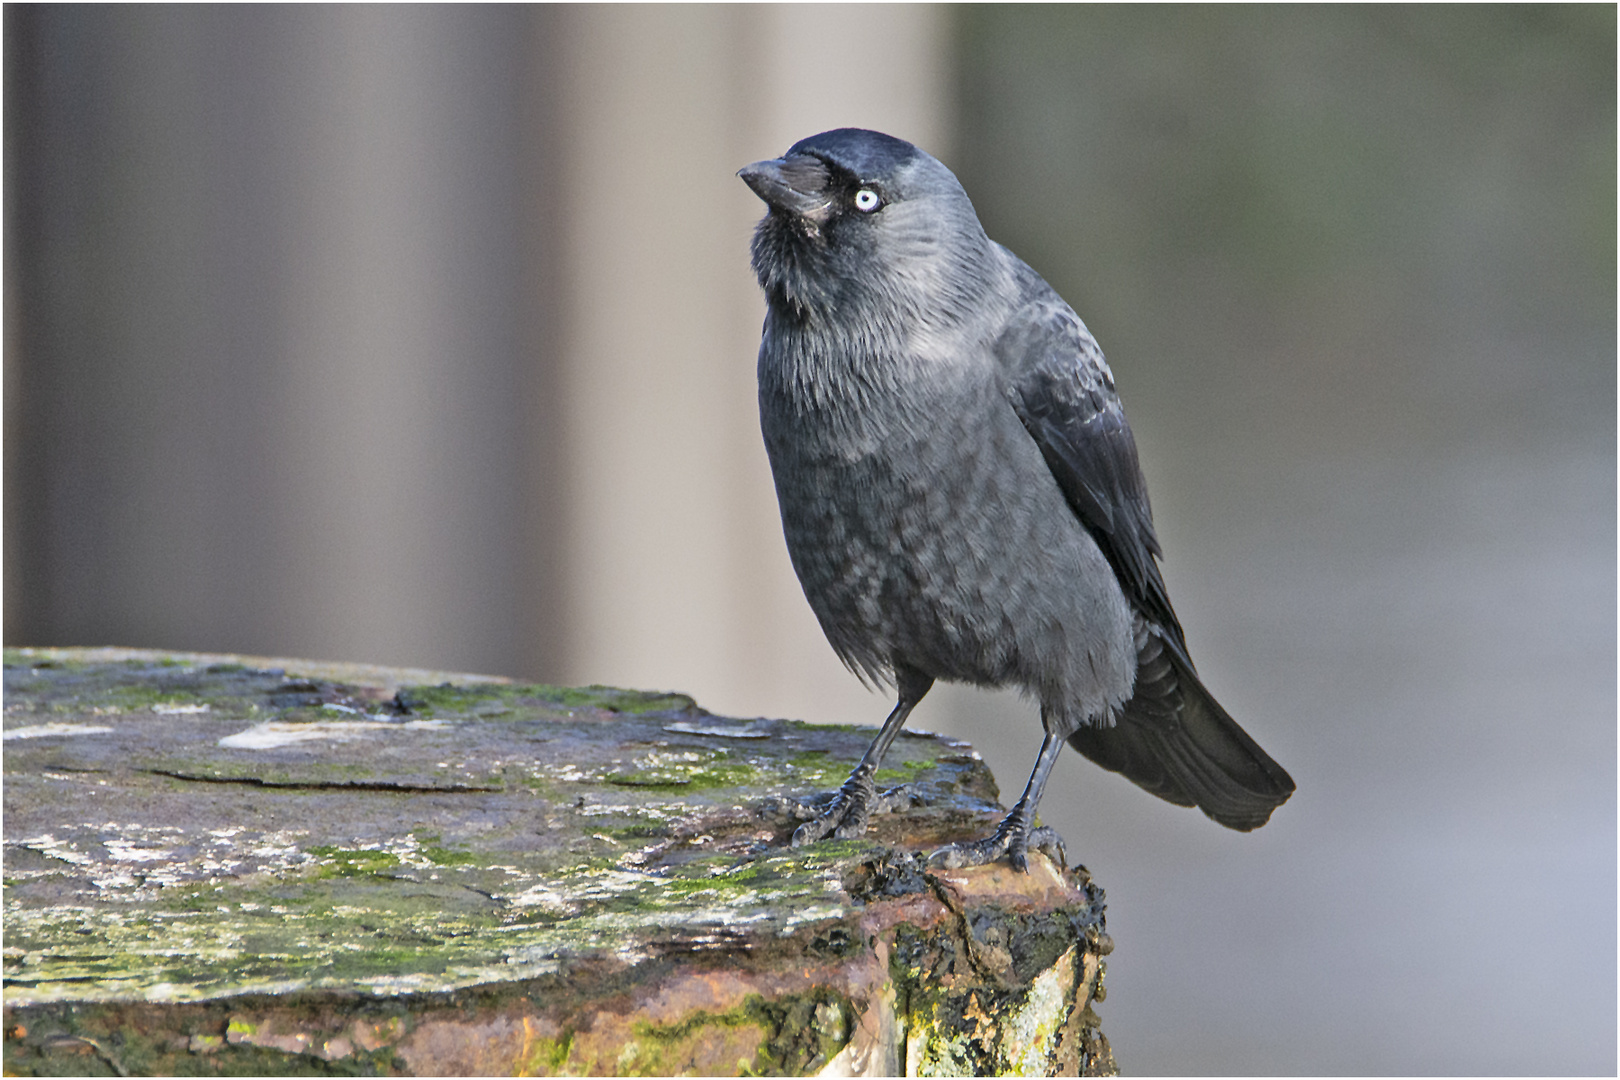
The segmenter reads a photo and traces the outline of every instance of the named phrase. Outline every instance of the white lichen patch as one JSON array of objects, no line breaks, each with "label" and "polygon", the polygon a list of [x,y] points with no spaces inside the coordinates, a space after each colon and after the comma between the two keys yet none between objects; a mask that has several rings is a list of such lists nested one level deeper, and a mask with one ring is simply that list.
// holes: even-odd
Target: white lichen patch
[{"label": "white lichen patch", "polygon": [[613,766],[593,765],[570,761],[566,762],[522,762],[518,767],[531,778],[543,782],[559,784],[593,784],[601,782]]},{"label": "white lichen patch", "polygon": [[48,723],[8,729],[3,734],[4,740],[78,736],[113,733],[114,729],[106,726],[81,724],[68,722],[48,722]]},{"label": "white lichen patch", "polygon": [[702,752],[688,750],[686,751],[652,751],[635,759],[635,764],[638,769],[664,771],[677,770],[684,775],[686,765],[697,763],[708,763],[717,760],[723,756],[723,752],[710,751]]},{"label": "white lichen patch", "polygon": [[571,913],[573,909],[572,901],[563,891],[547,884],[536,884],[515,894],[509,894],[503,898],[515,908],[539,908],[552,914],[563,915]]},{"label": "white lichen patch", "polygon": [[308,835],[308,830],[284,830],[261,834],[241,840],[223,838],[215,842],[225,847],[245,848],[245,853],[253,859],[290,868],[309,861],[310,857],[299,846],[301,838]]},{"label": "white lichen patch", "polygon": [[819,904],[808,904],[797,907],[785,918],[783,925],[786,930],[809,923],[838,918],[847,913],[847,906],[838,904],[823,903]]},{"label": "white lichen patch", "polygon": [[[509,954],[503,960],[503,965],[509,970],[505,973],[511,978],[532,978],[555,973],[561,969],[561,963],[557,958],[541,949],[537,949],[523,955]],[[472,970],[464,969],[454,973],[459,976],[466,977],[475,974]]]},{"label": "white lichen patch", "polygon": [[941,1029],[934,1017],[913,1017],[906,1033],[906,1076],[966,1077],[977,1075],[969,1051],[968,1038],[962,1031]]},{"label": "white lichen patch", "polygon": [[651,802],[625,803],[590,803],[576,810],[580,815],[588,817],[619,815],[643,818],[656,823],[661,823],[682,818],[690,813],[692,807],[682,802]]},{"label": "white lichen patch", "polygon": [[291,722],[273,721],[263,722],[238,733],[219,739],[217,744],[222,747],[238,749],[267,750],[305,742],[321,740],[347,742],[382,734],[405,732],[444,730],[452,725],[451,721],[435,719],[400,722],[377,720]]},{"label": "white lichen patch", "polygon": [[988,1011],[973,992],[961,1014],[961,1023],[945,1022],[943,1015],[942,998],[909,1016],[906,1039],[907,1076],[973,1076],[987,1058],[992,1072],[1012,1076],[1052,1076],[1061,1031],[1080,1002],[1076,999],[1077,949],[1072,945],[1048,968],[1035,976],[1018,1005]]},{"label": "white lichen patch", "polygon": [[615,868],[602,868],[560,875],[548,883],[541,883],[517,893],[504,896],[496,893],[498,899],[505,899],[515,907],[542,906],[561,911],[573,911],[588,903],[601,901],[634,892],[650,884],[661,883],[663,879],[644,872]]},{"label": "white lichen patch", "polygon": [[714,723],[700,724],[683,721],[665,725],[663,730],[674,733],[703,735],[742,739],[766,739],[772,737],[773,731],[770,725],[756,722],[751,724],[735,725]]},{"label": "white lichen patch", "polygon": [[173,850],[166,848],[141,847],[134,841],[118,839],[103,840],[103,846],[107,849],[110,859],[121,862],[150,862],[170,858]]},{"label": "white lichen patch", "polygon": [[[176,826],[151,826],[109,820],[65,825],[53,832],[10,842],[6,846],[30,850],[74,867],[73,876],[88,886],[74,890],[81,899],[137,904],[158,899],[163,889],[174,885],[208,883],[255,874],[289,872],[311,861],[297,846],[298,831],[275,831],[254,835],[241,828],[190,831]],[[62,868],[7,866],[7,876],[16,883],[62,875]]]},{"label": "white lichen patch", "polygon": [[[60,841],[53,835],[47,834],[17,841],[15,846],[32,850],[42,855],[75,865],[84,866],[92,865],[96,862],[93,857],[79,850],[74,841]],[[15,877],[27,877],[40,876],[43,872],[14,871],[8,868],[7,875]]]},{"label": "white lichen patch", "polygon": [[421,972],[402,975],[380,975],[358,979],[355,984],[374,994],[389,996],[414,993],[435,989],[438,980]]},{"label": "white lichen patch", "polygon": [[168,702],[151,705],[151,712],[161,715],[197,715],[211,712],[211,705],[206,703],[179,703]]},{"label": "white lichen patch", "polygon": [[1022,1005],[1000,1020],[1003,1046],[1009,1074],[1022,1076],[1045,1076],[1050,1074],[1058,1034],[1075,1005],[1076,950],[1072,945],[1053,965],[1035,977]]}]

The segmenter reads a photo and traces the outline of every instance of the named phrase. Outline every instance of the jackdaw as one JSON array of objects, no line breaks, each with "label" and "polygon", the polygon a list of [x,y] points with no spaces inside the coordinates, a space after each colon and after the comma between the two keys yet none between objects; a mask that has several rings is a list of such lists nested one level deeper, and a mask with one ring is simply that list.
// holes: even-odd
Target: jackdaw
[{"label": "jackdaw", "polygon": [[958,179],[938,160],[907,142],[873,131],[843,128],[812,136],[738,174],[769,207],[752,240],[752,266],[768,302],[758,360],[758,404],[789,554],[810,605],[836,654],[863,682],[895,685],[899,699],[867,752],[825,811],[796,830],[792,844],[861,836],[880,797],[873,779],[887,748],[936,679],[1019,688],[1039,701],[1045,735],[1027,788],[990,838],[936,851],[934,861],[951,867],[1007,859],[1024,871],[1030,846],[1062,854],[1056,833],[1032,824],[1044,787],[1065,740],[1089,759],[1175,804],[1197,807],[1222,825],[1245,832],[1261,826],[1295,789],[1292,779],[1228,715],[1198,680],[1156,560],[1161,555],[1134,441],[1103,354],[1080,318],[1036,272],[985,233]]}]

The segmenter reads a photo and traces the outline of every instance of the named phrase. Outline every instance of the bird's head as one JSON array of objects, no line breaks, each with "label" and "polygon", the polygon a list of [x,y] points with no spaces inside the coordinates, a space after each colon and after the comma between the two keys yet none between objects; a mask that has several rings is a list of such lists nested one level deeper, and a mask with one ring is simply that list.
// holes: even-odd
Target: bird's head
[{"label": "bird's head", "polygon": [[982,277],[988,243],[971,204],[956,177],[942,163],[908,142],[874,131],[846,127],[809,137],[793,145],[782,157],[756,162],[737,173],[768,206],[753,240],[753,267],[771,306],[799,321],[835,311],[847,315],[869,307],[889,311],[925,309],[972,289]]}]

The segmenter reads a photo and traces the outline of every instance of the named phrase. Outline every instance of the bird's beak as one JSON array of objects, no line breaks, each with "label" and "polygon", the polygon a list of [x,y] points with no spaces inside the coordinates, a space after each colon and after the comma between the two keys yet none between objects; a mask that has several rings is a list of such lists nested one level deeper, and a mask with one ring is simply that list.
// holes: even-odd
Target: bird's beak
[{"label": "bird's beak", "polygon": [[736,174],[771,208],[818,223],[825,221],[833,199],[827,190],[831,175],[823,162],[807,155],[794,155],[789,157],[760,161],[745,167]]}]

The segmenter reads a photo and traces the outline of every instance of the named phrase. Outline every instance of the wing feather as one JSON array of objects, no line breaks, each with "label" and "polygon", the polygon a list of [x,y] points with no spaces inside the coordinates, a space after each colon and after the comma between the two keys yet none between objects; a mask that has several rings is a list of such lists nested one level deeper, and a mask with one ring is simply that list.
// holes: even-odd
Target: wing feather
[{"label": "wing feather", "polygon": [[1183,636],[1156,560],[1161,553],[1134,439],[1102,353],[1078,317],[1054,295],[1052,302],[1030,304],[1015,318],[997,343],[998,354],[1010,378],[1008,395],[1013,408],[1038,447],[1071,508],[1099,545],[1134,607],[1148,614],[1185,651]]},{"label": "wing feather", "polygon": [[1197,806],[1218,823],[1244,832],[1261,826],[1295,789],[1294,782],[1222,708],[1199,681],[1157,563],[1161,552],[1134,440],[1102,353],[1080,319],[1048,289],[1011,321],[995,347],[1006,375],[1009,401],[1042,454],[1067,503],[1104,553],[1135,613],[1137,672],[1133,693],[1110,725],[1085,726],[1068,737],[1071,745],[1099,765],[1122,774],[1155,795],[1178,805]]}]

